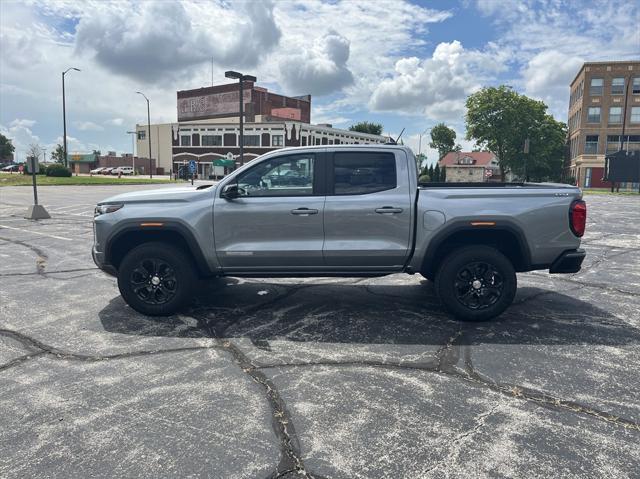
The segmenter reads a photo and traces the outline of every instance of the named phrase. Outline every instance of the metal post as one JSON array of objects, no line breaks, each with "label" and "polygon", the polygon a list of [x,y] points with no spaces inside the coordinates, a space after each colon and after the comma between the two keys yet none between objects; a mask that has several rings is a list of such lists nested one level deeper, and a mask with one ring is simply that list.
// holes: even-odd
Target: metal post
[{"label": "metal post", "polygon": [[38,199],[36,181],[36,161],[35,157],[32,156],[30,159],[30,167],[32,178],[34,197],[34,205],[38,205]]},{"label": "metal post", "polygon": [[65,75],[66,71],[62,73],[62,90],[63,112],[63,140],[64,160],[64,164],[67,169],[68,167],[67,144],[66,121],[66,116],[65,93]]},{"label": "metal post", "polygon": [[244,164],[243,151],[244,144],[243,133],[243,75],[239,79],[239,125],[240,159],[240,164],[242,165]]},{"label": "metal post", "polygon": [[150,100],[146,99],[147,103],[148,117],[148,135],[149,157],[149,169],[150,179],[152,179],[152,163],[151,144],[150,123],[150,114],[149,101]]}]

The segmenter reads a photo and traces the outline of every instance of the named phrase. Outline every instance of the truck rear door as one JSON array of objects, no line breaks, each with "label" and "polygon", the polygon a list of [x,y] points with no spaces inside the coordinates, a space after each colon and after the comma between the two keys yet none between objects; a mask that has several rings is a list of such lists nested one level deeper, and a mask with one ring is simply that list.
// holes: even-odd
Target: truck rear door
[{"label": "truck rear door", "polygon": [[326,165],[327,193],[324,212],[324,228],[325,238],[323,250],[325,264],[347,270],[388,269],[401,269],[410,250],[411,226],[411,200],[407,159],[404,151],[391,149],[385,152],[377,148],[370,151],[359,149],[328,152]]}]

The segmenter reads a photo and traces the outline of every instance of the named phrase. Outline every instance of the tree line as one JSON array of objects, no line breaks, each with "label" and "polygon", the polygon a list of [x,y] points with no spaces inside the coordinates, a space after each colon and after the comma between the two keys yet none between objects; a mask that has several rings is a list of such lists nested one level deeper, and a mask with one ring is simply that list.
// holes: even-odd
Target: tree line
[{"label": "tree line", "polygon": [[[554,119],[548,112],[548,107],[544,102],[533,99],[514,91],[512,87],[502,85],[497,87],[486,87],[469,96],[466,101],[467,112],[465,118],[466,134],[465,139],[474,141],[476,147],[473,151],[489,151],[496,155],[502,179],[508,172],[521,180],[532,181],[562,181],[562,176],[564,159],[566,155],[567,125]],[[444,123],[440,123],[431,128],[429,146],[438,151],[438,161],[450,151],[461,151],[461,147],[456,141],[456,132]],[[422,156],[417,159],[419,165],[421,178],[430,181],[442,181],[439,166],[422,167],[427,157]],[[383,128],[382,124],[363,121],[351,126],[350,130],[376,134],[382,134]]]}]

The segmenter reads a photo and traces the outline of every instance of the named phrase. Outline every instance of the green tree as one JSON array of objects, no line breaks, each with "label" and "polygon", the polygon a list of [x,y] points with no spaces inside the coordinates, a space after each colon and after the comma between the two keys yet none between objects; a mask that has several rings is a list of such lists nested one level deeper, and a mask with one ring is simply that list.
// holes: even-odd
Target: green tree
[{"label": "green tree", "polygon": [[442,182],[446,182],[446,170],[448,169],[444,165],[440,172],[440,181]]},{"label": "green tree", "polygon": [[51,155],[51,158],[55,163],[64,164],[64,150],[62,145],[58,144],[54,150]]},{"label": "green tree", "polygon": [[437,150],[439,155],[438,159],[442,159],[447,153],[454,150],[455,144],[456,134],[454,130],[448,127],[444,123],[440,123],[431,128],[431,138],[432,140],[429,144],[430,147]]},{"label": "green tree", "polygon": [[[562,158],[560,152],[564,150],[566,134],[566,125],[556,121],[546,112],[547,107],[544,103],[519,94],[510,87],[503,85],[498,87],[487,87],[469,96],[466,101],[467,111],[466,119],[467,139],[473,139],[480,148],[492,151],[497,157],[502,178],[509,171],[523,177],[526,157],[527,163],[527,176],[536,179],[554,178],[561,174]],[[526,156],[523,151],[526,138],[530,139],[530,153]]]},{"label": "green tree", "polygon": [[441,181],[440,174],[440,169],[438,164],[436,163],[433,174],[432,182],[439,182]]},{"label": "green tree", "polygon": [[383,125],[379,123],[370,122],[366,121],[361,121],[349,127],[349,130],[363,133],[367,133],[377,135],[381,135],[383,130]]},{"label": "green tree", "polygon": [[1,134],[0,135],[0,159],[9,158],[15,150],[15,148],[10,139]]},{"label": "green tree", "polygon": [[429,166],[428,175],[430,179],[430,181],[435,181],[434,176],[434,166],[433,164]]}]

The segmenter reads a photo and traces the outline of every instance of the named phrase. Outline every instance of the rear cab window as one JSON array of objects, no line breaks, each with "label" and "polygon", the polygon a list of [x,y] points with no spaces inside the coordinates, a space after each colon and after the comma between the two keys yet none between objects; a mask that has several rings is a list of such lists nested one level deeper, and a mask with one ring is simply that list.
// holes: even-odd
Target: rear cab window
[{"label": "rear cab window", "polygon": [[330,174],[334,195],[362,195],[384,191],[396,188],[397,184],[396,159],[394,154],[389,152],[364,151],[366,152],[334,152],[332,170]]}]

